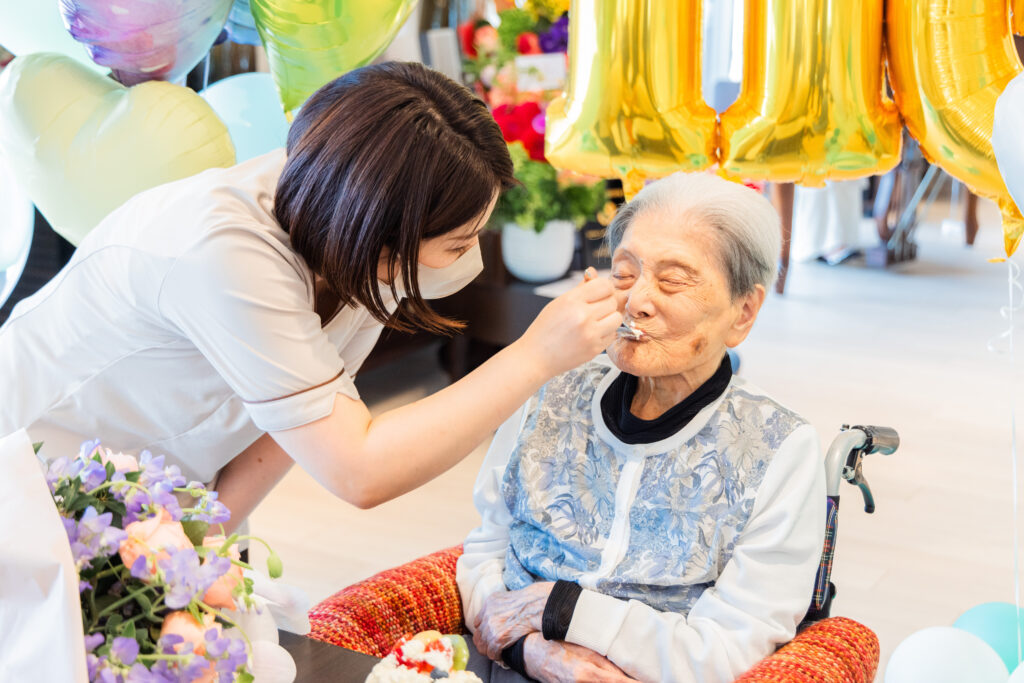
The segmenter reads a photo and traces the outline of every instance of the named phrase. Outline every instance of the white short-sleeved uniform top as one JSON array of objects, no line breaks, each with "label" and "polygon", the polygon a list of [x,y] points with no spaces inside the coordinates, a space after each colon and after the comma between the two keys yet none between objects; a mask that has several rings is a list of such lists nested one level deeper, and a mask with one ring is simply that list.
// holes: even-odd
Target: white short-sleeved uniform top
[{"label": "white short-sleeved uniform top", "polygon": [[[324,327],[314,308],[314,276],[271,213],[275,189],[286,158],[282,149],[227,169],[215,169],[141,193],[111,214],[86,237],[67,266],[39,292],[18,304],[0,331],[0,436],[26,426],[33,440],[43,441],[46,457],[76,453],[81,440],[100,437],[107,446],[129,452],[145,449],[168,456],[189,478],[209,482],[220,468],[264,433],[301,426],[331,414],[336,393],[358,398],[352,378],[377,341],[383,326],[362,307],[343,307]],[[468,283],[480,270],[479,251],[460,257],[456,274],[447,273],[449,293]]]}]

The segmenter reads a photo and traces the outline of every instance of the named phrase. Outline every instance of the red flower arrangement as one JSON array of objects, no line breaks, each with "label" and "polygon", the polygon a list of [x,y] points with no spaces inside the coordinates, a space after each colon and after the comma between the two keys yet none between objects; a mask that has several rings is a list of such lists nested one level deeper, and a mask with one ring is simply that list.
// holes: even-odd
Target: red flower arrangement
[{"label": "red flower arrangement", "polygon": [[537,161],[546,161],[544,154],[544,140],[545,120],[543,111],[537,102],[530,101],[517,105],[502,105],[495,108],[492,112],[494,117],[502,131],[504,139],[510,143],[518,141],[522,143],[528,153],[530,158]]}]

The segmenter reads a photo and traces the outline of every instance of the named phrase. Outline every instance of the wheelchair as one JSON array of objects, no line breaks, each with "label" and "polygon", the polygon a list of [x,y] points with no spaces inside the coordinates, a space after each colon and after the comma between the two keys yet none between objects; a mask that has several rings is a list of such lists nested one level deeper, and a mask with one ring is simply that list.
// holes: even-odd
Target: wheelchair
[{"label": "wheelchair", "polygon": [[[840,491],[843,480],[859,488],[867,514],[875,511],[874,497],[864,474],[865,459],[871,454],[893,454],[899,446],[898,432],[888,427],[843,425],[826,453],[826,536],[811,604],[795,638],[736,679],[735,683],[871,683],[879,665],[879,639],[869,628],[848,618],[829,616],[837,590],[830,578],[835,551]],[[311,628],[309,637],[381,658],[405,634],[434,629],[443,633],[465,633],[460,595],[455,580],[456,562],[463,549],[457,545],[386,571],[344,589],[316,605],[309,613]]]}]

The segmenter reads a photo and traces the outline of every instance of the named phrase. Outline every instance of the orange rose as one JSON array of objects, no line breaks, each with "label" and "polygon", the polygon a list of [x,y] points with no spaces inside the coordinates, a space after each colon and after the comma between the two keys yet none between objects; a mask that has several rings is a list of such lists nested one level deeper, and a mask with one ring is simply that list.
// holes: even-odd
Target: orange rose
[{"label": "orange rose", "polygon": [[[205,633],[211,628],[216,628],[219,636],[221,629],[216,623],[213,616],[209,614],[203,614],[203,623],[197,622],[192,615],[185,611],[175,611],[168,614],[165,618],[161,630],[160,636],[172,634],[180,636],[187,642],[192,643],[194,654],[205,655]],[[195,679],[193,683],[213,683],[216,679],[215,663],[211,662],[200,678]],[[175,646],[175,651],[179,653],[184,642]]]},{"label": "orange rose", "polygon": [[[213,607],[233,610],[237,609],[233,595],[234,588],[243,580],[242,567],[232,564],[228,572],[219,578],[212,584],[203,597],[203,602]],[[225,538],[221,535],[205,537],[203,544],[205,548],[217,549],[223,545]],[[237,545],[232,545],[229,550],[229,555],[236,560],[240,559]]]},{"label": "orange rose", "polygon": [[[159,559],[168,557],[167,549],[185,549],[195,547],[186,535],[180,522],[174,521],[166,510],[162,510],[160,515],[146,520],[131,523],[124,529],[128,536],[119,546],[119,554],[125,566],[131,568],[139,556]],[[156,571],[155,563],[152,563],[152,574]]]},{"label": "orange rose", "polygon": [[[188,611],[172,611],[164,619],[160,635],[163,636],[171,634],[180,636],[187,642],[192,643],[194,653],[201,655],[205,654],[205,633],[211,628],[216,628],[220,632],[220,626],[216,624],[214,616],[210,614],[203,614],[203,623],[198,622]],[[175,652],[180,651],[182,644],[175,645]]]}]

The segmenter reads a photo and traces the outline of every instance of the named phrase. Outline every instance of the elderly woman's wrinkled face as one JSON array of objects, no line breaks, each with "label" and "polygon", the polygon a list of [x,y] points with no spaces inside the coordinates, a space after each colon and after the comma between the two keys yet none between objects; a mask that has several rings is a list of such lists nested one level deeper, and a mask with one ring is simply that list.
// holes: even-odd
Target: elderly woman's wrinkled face
[{"label": "elderly woman's wrinkled face", "polygon": [[727,346],[735,346],[745,338],[763,298],[763,287],[756,305],[749,311],[749,296],[732,299],[727,275],[718,263],[718,247],[708,227],[651,212],[635,216],[613,256],[612,280],[619,293],[619,304],[626,320],[644,333],[638,341],[621,336],[608,350],[610,358],[621,370],[640,377],[655,377],[695,372],[719,365]]}]

